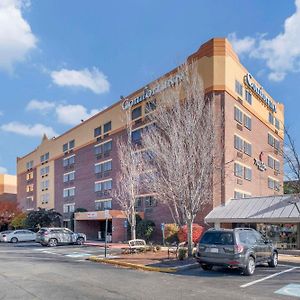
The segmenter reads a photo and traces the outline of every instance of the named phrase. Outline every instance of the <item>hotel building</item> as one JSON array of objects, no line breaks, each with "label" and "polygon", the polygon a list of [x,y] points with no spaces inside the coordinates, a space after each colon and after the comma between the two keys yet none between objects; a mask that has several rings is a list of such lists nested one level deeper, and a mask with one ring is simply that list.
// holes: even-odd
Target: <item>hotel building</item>
[{"label": "hotel building", "polygon": [[[155,108],[154,99],[159,99],[164,90],[176,84],[180,85],[182,79],[179,68],[176,68],[159,78],[160,88],[157,88],[157,82],[153,82],[112,105],[108,108],[59,136],[51,139],[45,136],[38,147],[23,157],[17,159],[18,193],[18,201],[24,211],[38,208],[54,208],[63,215],[64,226],[71,227],[71,216],[75,209],[84,208],[88,211],[75,214],[75,228],[88,234],[88,238],[103,237],[104,223],[104,210],[109,210],[109,230],[115,242],[125,240],[126,222],[118,204],[113,198],[111,193],[114,188],[119,168],[117,153],[117,140],[125,131],[124,111],[130,108],[134,126],[132,138],[137,143],[141,137],[141,133],[147,122],[147,114]],[[280,150],[283,140],[284,106],[273,99],[240,62],[230,43],[224,38],[215,38],[202,45],[197,51],[186,59],[196,61],[198,71],[203,80],[206,95],[212,95],[216,128],[218,139],[215,146],[222,154],[219,173],[213,176],[220,183],[214,188],[212,202],[197,216],[197,222],[203,223],[204,217],[214,208],[225,203],[232,198],[278,195],[283,193],[283,160]],[[156,235],[160,230],[160,224],[173,222],[168,209],[157,201],[152,194],[138,196],[137,209],[147,219],[153,220],[156,224]]]}]

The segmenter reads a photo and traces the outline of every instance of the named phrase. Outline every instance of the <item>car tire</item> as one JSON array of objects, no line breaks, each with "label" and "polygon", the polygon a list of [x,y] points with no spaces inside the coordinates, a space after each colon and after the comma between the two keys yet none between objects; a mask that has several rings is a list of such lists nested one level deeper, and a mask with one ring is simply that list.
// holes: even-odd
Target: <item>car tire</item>
[{"label": "car tire", "polygon": [[269,267],[275,268],[276,266],[277,268],[278,262],[278,254],[277,252],[273,252],[271,259],[272,260],[268,262]]},{"label": "car tire", "polygon": [[79,237],[76,242],[78,245],[83,245],[84,243],[84,238],[80,237]]},{"label": "car tire", "polygon": [[48,246],[51,247],[56,247],[58,243],[57,239],[51,238],[48,243]]},{"label": "car tire", "polygon": [[206,264],[201,264],[202,269],[206,271],[208,271],[212,270],[213,266],[214,265]]},{"label": "car tire", "polygon": [[251,256],[250,256],[247,261],[247,264],[243,271],[243,274],[247,276],[252,276],[254,274],[255,268],[255,259]]},{"label": "car tire", "polygon": [[12,244],[13,243],[17,243],[18,242],[18,238],[14,237],[12,238],[11,239]]}]

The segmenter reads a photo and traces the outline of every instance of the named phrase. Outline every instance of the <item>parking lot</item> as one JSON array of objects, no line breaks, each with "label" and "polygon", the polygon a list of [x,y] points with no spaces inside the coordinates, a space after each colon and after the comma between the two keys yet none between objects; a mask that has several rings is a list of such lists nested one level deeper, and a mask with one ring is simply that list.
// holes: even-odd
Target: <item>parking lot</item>
[{"label": "parking lot", "polygon": [[[300,265],[286,264],[281,264],[275,269],[264,266],[257,267],[255,275],[250,277],[243,276],[239,271],[220,268],[214,268],[211,272],[204,271],[200,268],[187,270],[173,274],[139,271],[90,262],[85,260],[89,255],[104,255],[104,249],[92,246],[59,246],[54,248],[44,247],[34,243],[4,244],[0,242],[0,261],[1,265],[0,274],[1,299],[118,299],[201,299],[295,299],[300,298]],[[118,255],[115,250],[111,255]]]}]

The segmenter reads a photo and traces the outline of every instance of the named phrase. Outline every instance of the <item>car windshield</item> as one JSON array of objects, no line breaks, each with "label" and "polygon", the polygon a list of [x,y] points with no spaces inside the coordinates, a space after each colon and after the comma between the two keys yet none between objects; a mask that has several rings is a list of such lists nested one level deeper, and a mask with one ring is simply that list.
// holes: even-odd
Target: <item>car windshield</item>
[{"label": "car windshield", "polygon": [[202,244],[214,244],[229,245],[233,245],[234,243],[233,234],[230,232],[206,232],[202,238],[200,242]]}]

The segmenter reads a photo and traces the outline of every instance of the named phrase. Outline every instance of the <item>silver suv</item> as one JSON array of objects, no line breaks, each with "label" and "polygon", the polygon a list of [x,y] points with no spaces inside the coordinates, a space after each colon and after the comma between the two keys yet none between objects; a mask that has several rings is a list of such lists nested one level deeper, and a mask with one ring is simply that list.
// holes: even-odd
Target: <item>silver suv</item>
[{"label": "silver suv", "polygon": [[82,233],[75,233],[70,230],[66,228],[42,228],[37,232],[36,237],[36,242],[40,243],[41,245],[46,246],[54,247],[58,245],[59,244],[74,244],[83,245],[86,240],[86,235]]}]

